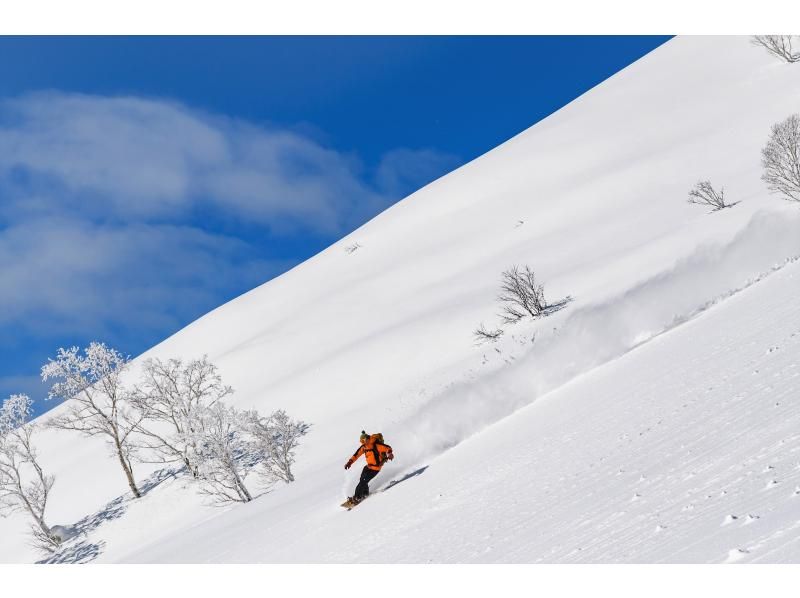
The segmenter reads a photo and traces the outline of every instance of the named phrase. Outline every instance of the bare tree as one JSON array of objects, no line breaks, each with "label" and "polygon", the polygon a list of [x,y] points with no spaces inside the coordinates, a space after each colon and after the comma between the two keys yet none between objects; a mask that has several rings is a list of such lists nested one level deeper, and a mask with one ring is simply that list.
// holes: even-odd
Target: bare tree
[{"label": "bare tree", "polygon": [[496,342],[505,332],[500,328],[492,330],[487,330],[482,322],[480,325],[473,333],[477,346],[486,342]]},{"label": "bare tree", "polygon": [[142,380],[133,394],[132,401],[142,418],[136,429],[137,433],[136,445],[145,450],[139,451],[139,461],[162,463],[182,462],[193,477],[199,477],[200,457],[197,444],[198,434],[202,433],[205,410],[233,392],[232,387],[224,385],[215,365],[204,358],[190,361],[185,364],[179,359],[162,360],[158,359],[149,359],[144,362],[142,370]]},{"label": "bare tree", "polygon": [[45,474],[37,459],[37,455],[32,439],[37,426],[30,421],[32,400],[27,395],[13,395],[0,407],[0,515],[5,516],[13,512],[25,510],[35,522],[31,527],[35,547],[51,552],[60,546],[60,539],[45,522],[45,514],[49,495],[55,480],[54,476]]},{"label": "bare tree", "polygon": [[141,494],[135,482],[131,460],[133,448],[130,437],[142,418],[130,408],[130,397],[122,383],[122,376],[128,365],[128,359],[115,350],[107,347],[102,343],[92,342],[81,356],[77,347],[59,350],[56,358],[42,367],[42,381],[57,379],[49,391],[49,399],[64,398],[67,402],[67,408],[65,412],[49,420],[48,426],[56,429],[76,431],[86,436],[102,436],[107,441],[113,455],[117,457],[134,497],[139,498]]},{"label": "bare tree", "polygon": [[254,412],[240,411],[219,402],[204,410],[202,432],[198,433],[196,440],[200,455],[199,476],[201,493],[211,497],[216,504],[226,504],[232,502],[248,502],[252,500],[252,495],[245,484],[247,475],[260,460],[259,448],[251,433],[252,422],[257,416]]},{"label": "bare tree", "polygon": [[771,54],[789,63],[800,62],[800,52],[793,51],[793,39],[800,36],[786,35],[755,35],[751,40],[753,44],[764,48]]},{"label": "bare tree", "polygon": [[280,479],[286,483],[294,482],[294,478],[291,468],[295,460],[294,451],[299,444],[300,438],[308,432],[310,425],[302,421],[291,420],[284,410],[277,410],[266,418],[254,418],[252,424],[252,430],[261,453],[263,468],[263,476],[270,482]]},{"label": "bare tree", "polygon": [[762,178],[767,184],[770,191],[781,194],[786,200],[800,201],[800,115],[794,114],[783,121],[773,125],[770,137],[767,144],[762,150],[762,165],[764,169]]},{"label": "bare tree", "polygon": [[516,265],[501,274],[501,294],[497,297],[502,306],[502,311],[500,316],[504,323],[515,323],[527,315],[536,318],[543,316],[549,306],[545,299],[542,285],[536,283],[534,272],[526,265],[522,271]]},{"label": "bare tree", "polygon": [[724,195],[724,188],[721,188],[719,192],[715,191],[710,181],[699,181],[689,192],[689,197],[688,202],[694,204],[712,207],[712,211],[717,211],[726,208],[732,207],[736,203],[730,204],[725,202]]}]

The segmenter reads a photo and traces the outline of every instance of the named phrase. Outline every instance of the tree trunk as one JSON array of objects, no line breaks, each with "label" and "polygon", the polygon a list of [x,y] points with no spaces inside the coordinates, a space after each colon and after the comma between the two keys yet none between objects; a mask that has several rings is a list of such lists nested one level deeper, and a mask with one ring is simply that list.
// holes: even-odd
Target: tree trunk
[{"label": "tree trunk", "polygon": [[252,500],[252,496],[244,484],[235,468],[231,468],[239,494],[245,499],[243,502],[249,502]]},{"label": "tree trunk", "polygon": [[135,498],[140,498],[141,494],[134,480],[132,469],[127,462],[124,456],[118,437],[114,436],[114,440],[119,461],[126,475],[129,486]]},{"label": "tree trunk", "polygon": [[51,534],[49,526],[46,525],[43,519],[36,511],[31,504],[24,492],[19,482],[17,483],[18,491],[18,496],[22,501],[26,509],[39,527],[48,537]]},{"label": "tree trunk", "polygon": [[52,538],[52,534],[50,529],[43,520],[31,511],[31,514],[39,527],[46,536]]},{"label": "tree trunk", "polygon": [[18,496],[22,501],[26,509],[34,520],[46,538],[52,541],[53,537],[50,529],[43,519],[43,514],[40,516],[31,504],[24,492],[20,482],[21,481],[17,480]]}]

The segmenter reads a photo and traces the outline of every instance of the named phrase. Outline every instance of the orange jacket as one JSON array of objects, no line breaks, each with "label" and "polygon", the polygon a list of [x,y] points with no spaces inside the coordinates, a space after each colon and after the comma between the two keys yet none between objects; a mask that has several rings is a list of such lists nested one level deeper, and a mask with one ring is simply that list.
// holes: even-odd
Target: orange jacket
[{"label": "orange jacket", "polygon": [[388,445],[380,443],[376,440],[371,438],[361,445],[348,461],[348,466],[352,465],[363,453],[367,462],[367,467],[378,472],[386,461],[393,458],[392,448]]}]

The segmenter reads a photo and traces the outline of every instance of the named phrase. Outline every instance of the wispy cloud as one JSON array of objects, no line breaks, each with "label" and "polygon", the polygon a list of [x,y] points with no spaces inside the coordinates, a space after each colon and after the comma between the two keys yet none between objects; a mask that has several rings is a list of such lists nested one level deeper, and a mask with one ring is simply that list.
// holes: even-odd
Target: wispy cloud
[{"label": "wispy cloud", "polygon": [[266,227],[297,227],[330,234],[340,233],[382,210],[415,185],[457,164],[455,157],[430,150],[399,149],[387,154],[374,177],[367,176],[358,158],[332,150],[296,132],[199,112],[176,103],[131,97],[102,97],[54,93],[42,93],[4,102],[0,107],[0,177],[9,200],[5,213],[13,208],[17,214],[52,208],[48,195],[86,215],[126,220],[177,217],[199,204]]}]

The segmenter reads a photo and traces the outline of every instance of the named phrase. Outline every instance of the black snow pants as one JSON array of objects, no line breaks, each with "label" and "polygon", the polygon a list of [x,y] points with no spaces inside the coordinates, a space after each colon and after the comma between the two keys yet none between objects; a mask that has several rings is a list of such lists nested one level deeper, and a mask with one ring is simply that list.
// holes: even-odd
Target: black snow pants
[{"label": "black snow pants", "polygon": [[353,498],[357,501],[361,500],[369,495],[369,483],[379,472],[379,470],[373,470],[366,466],[365,466],[362,471],[359,484],[357,486]]}]

